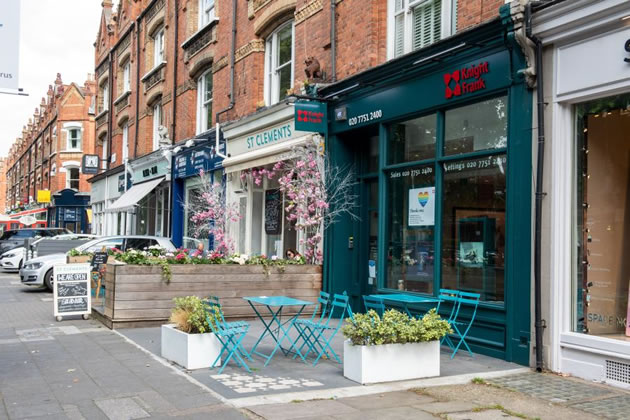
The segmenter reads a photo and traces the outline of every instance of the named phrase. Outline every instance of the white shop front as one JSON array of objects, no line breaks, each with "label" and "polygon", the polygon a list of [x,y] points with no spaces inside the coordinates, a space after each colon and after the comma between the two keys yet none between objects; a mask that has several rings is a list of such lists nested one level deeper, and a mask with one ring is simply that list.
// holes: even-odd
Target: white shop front
[{"label": "white shop front", "polygon": [[250,171],[264,169],[271,170],[276,162],[291,159],[293,147],[315,141],[319,142],[319,137],[311,133],[296,131],[294,127],[294,109],[291,104],[283,102],[263,111],[222,127],[227,143],[228,158],[223,160],[223,167],[226,174],[226,191],[228,203],[236,203],[241,217],[239,221],[231,224],[229,228],[229,233],[237,252],[251,255],[284,256],[287,249],[293,249],[303,253],[298,233],[285,218],[286,201],[279,189],[277,177],[265,177],[257,184],[252,176]]},{"label": "white shop front", "polygon": [[546,365],[552,370],[630,388],[630,302],[628,298],[630,278],[630,3],[626,0],[578,0],[559,3],[534,14],[533,33],[542,40],[544,47],[544,76],[546,111],[545,201],[543,223],[543,317],[546,322],[545,347]]}]

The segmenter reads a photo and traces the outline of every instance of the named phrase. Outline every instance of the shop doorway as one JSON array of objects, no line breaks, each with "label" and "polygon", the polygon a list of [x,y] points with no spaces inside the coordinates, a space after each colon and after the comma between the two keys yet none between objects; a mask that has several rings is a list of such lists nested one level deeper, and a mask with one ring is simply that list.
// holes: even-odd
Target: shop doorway
[{"label": "shop doorway", "polygon": [[327,237],[345,238],[344,242],[337,240],[329,242],[329,247],[332,251],[331,257],[327,264],[327,269],[329,290],[335,293],[348,292],[353,311],[363,311],[362,295],[377,292],[377,275],[379,267],[378,256],[378,237],[379,215],[378,211],[379,195],[379,146],[378,125],[342,135],[333,140],[329,146],[329,153],[337,156],[333,159],[339,165],[348,167],[357,176],[354,192],[356,196],[356,207],[353,212],[356,217],[342,216],[326,233]]}]

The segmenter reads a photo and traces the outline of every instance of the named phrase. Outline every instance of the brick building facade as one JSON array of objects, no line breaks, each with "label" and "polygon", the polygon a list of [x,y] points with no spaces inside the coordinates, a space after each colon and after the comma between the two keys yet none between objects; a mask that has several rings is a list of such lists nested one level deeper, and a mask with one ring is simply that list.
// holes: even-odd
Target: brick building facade
[{"label": "brick building facade", "polygon": [[[72,189],[80,193],[90,192],[90,185],[87,181],[88,176],[81,172],[81,163],[83,154],[95,153],[93,102],[95,98],[95,83],[90,75],[82,86],[75,83],[64,84],[59,73],[54,84],[49,86],[47,93],[23,129],[22,134],[12,145],[6,161],[6,207],[8,212],[14,215],[26,210],[45,209],[46,205],[37,203],[37,191],[48,190],[53,194],[65,189]],[[46,211],[42,210],[40,217],[47,219]]]},{"label": "brick building facade", "polygon": [[[7,158],[3,156],[0,160],[0,185],[6,185],[7,177],[6,179],[7,171]],[[6,195],[7,191],[6,188],[0,188],[0,213],[6,213],[7,209],[7,204]]]}]

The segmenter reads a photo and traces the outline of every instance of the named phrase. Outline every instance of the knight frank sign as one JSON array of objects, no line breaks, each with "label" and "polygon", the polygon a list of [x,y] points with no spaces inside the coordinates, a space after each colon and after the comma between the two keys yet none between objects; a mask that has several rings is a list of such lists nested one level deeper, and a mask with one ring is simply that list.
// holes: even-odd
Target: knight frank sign
[{"label": "knight frank sign", "polygon": [[0,0],[0,89],[18,91],[19,50],[20,11],[20,0]]}]

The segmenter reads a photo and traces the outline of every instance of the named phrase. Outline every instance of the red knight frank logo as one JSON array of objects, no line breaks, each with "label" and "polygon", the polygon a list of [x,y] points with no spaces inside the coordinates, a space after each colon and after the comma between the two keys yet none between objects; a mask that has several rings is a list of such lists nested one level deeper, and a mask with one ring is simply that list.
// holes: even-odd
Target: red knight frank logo
[{"label": "red knight frank logo", "polygon": [[447,100],[455,96],[459,96],[477,91],[486,88],[485,81],[482,75],[489,73],[488,61],[467,67],[465,67],[443,75],[445,86],[445,96]]}]

